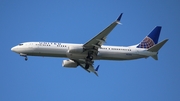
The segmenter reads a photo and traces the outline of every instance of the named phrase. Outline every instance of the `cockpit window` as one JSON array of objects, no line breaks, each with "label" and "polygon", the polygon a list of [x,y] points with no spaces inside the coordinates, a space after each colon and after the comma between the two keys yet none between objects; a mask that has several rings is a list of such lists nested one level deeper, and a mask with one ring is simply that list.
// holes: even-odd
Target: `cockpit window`
[{"label": "cockpit window", "polygon": [[19,46],[22,46],[24,44],[19,44]]}]

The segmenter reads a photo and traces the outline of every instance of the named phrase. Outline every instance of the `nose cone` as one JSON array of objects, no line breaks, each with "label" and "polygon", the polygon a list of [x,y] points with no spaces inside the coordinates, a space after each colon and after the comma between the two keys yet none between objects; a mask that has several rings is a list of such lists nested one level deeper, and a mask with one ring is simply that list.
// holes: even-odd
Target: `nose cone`
[{"label": "nose cone", "polygon": [[14,47],[13,48],[12,46],[11,51],[14,51]]},{"label": "nose cone", "polygon": [[17,47],[15,47],[17,46],[13,47],[12,46],[11,51],[16,52],[17,51]]}]

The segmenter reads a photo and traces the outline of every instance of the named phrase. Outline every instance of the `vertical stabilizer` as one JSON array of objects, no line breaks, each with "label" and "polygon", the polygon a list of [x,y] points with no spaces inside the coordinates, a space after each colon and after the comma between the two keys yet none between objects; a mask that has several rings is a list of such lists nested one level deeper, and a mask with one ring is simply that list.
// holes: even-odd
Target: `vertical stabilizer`
[{"label": "vertical stabilizer", "polygon": [[148,49],[158,43],[158,40],[160,35],[161,29],[163,27],[159,26],[157,26],[152,30],[154,31],[150,31],[152,32],[147,36],[138,44],[137,48],[143,48]]}]

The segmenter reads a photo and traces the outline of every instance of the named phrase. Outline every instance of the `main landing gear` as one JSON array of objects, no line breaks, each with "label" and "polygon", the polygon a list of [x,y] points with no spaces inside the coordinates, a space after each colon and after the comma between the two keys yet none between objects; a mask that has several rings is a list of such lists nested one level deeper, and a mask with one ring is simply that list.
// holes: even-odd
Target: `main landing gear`
[{"label": "main landing gear", "polygon": [[91,50],[89,53],[88,51],[88,56],[86,58],[86,62],[85,69],[88,69],[89,67],[89,63],[91,63],[93,59],[93,52]]}]

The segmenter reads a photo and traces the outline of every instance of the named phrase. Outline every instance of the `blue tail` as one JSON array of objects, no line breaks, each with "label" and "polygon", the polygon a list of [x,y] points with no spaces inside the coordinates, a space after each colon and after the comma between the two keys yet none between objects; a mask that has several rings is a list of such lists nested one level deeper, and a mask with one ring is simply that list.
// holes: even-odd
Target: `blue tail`
[{"label": "blue tail", "polygon": [[153,46],[158,43],[159,36],[161,31],[161,26],[156,26],[158,27],[155,27],[153,31],[147,36],[143,39],[144,40],[139,43],[141,44],[138,44],[137,48],[143,48],[147,49]]}]

